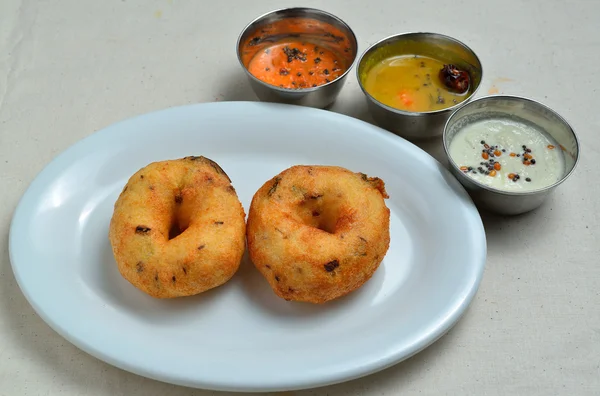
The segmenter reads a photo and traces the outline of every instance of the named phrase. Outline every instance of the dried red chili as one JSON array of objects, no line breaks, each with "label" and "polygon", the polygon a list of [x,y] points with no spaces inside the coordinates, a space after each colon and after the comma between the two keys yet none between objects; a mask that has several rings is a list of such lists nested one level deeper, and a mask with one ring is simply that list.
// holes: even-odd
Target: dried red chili
[{"label": "dried red chili", "polygon": [[468,72],[459,69],[454,65],[450,64],[446,64],[440,71],[439,76],[442,81],[446,87],[455,92],[460,93],[465,93],[469,89],[470,83],[470,77]]}]

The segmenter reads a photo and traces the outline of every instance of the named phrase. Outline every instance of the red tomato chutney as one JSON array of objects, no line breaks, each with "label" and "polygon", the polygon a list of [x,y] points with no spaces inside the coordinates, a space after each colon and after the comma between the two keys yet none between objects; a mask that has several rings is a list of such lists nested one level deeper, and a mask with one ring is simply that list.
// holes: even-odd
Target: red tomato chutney
[{"label": "red tomato chutney", "polygon": [[332,26],[320,21],[304,18],[293,18],[279,21],[259,29],[243,44],[242,55],[242,61],[252,75],[262,81],[281,88],[292,89],[314,88],[332,81],[343,75],[351,63],[354,56],[347,40],[340,31]]},{"label": "red tomato chutney", "polygon": [[342,75],[345,70],[341,67],[343,63],[334,52],[310,43],[285,41],[269,47],[257,54],[250,62],[248,66],[249,72],[264,82],[277,86],[291,89],[315,87],[330,82]]}]

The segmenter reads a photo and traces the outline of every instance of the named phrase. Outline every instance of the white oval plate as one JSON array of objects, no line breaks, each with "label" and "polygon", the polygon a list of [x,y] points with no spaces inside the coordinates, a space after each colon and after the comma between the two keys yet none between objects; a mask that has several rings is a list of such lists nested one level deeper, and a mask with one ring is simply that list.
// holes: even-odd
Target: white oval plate
[{"label": "white oval plate", "polygon": [[[39,315],[62,336],[86,352],[113,365],[144,376],[181,385],[218,390],[249,391],[291,390],[326,385],[363,376],[393,365],[430,345],[454,325],[475,295],[485,265],[486,245],[481,218],[464,189],[436,160],[412,144],[371,124],[328,111],[267,103],[233,102],[194,105],[167,109],[120,122],[83,139],[53,160],[34,180],[16,209],[10,231],[10,256],[14,272],[23,293]],[[277,297],[246,257],[239,272],[225,285],[195,297],[160,301],[141,293],[121,277],[114,262],[107,235],[114,202],[131,174],[150,162],[201,154],[218,162],[230,176],[247,213],[254,192],[269,178],[293,164],[337,165],[384,179],[390,198],[386,203],[391,210],[391,246],[382,264],[369,282],[352,294],[324,305],[288,302]]]}]

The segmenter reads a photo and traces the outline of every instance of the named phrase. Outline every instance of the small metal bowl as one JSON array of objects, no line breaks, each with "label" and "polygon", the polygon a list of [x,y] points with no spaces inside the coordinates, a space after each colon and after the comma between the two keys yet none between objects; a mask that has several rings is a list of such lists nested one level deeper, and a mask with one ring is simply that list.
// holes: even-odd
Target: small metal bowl
[{"label": "small metal bowl", "polygon": [[[310,8],[299,7],[275,10],[258,17],[244,28],[237,41],[237,57],[249,80],[252,88],[258,98],[262,101],[300,105],[318,108],[324,108],[330,105],[336,100],[348,74],[356,59],[358,47],[355,34],[347,24],[336,16],[321,10]],[[269,84],[257,78],[249,72],[248,65],[254,53],[250,52],[244,52],[244,47],[248,45],[257,51],[261,50],[261,43],[273,43],[288,37],[303,40],[332,50],[345,60],[347,68],[345,72],[337,78],[325,84],[314,87],[295,89],[288,89]],[[284,29],[276,30],[273,35],[266,27],[285,19],[302,19],[306,20],[301,29],[288,30]],[[334,27],[341,32],[341,36],[332,37],[324,27]]]},{"label": "small metal bowl", "polygon": [[[450,165],[451,172],[467,190],[478,207],[501,215],[516,215],[530,211],[540,206],[547,197],[551,193],[573,173],[579,159],[579,143],[575,132],[565,119],[548,107],[534,100],[516,96],[504,95],[494,95],[477,99],[463,106],[449,117],[444,129],[443,144],[446,156]],[[510,192],[496,189],[480,183],[463,173],[456,162],[451,157],[449,151],[450,144],[457,133],[467,125],[483,119],[489,119],[494,117],[509,118],[532,124],[544,131],[559,143],[563,153],[565,162],[564,176],[552,185],[534,191],[518,192]]]},{"label": "small metal bowl", "polygon": [[[447,36],[435,33],[425,33],[407,33],[395,35],[385,38],[369,47],[362,55],[358,61],[357,74],[359,85],[366,97],[370,113],[378,125],[398,135],[411,140],[427,139],[442,135],[444,125],[452,112],[469,101],[476,93],[479,88],[483,75],[483,70],[480,60],[472,50],[460,41]],[[447,63],[451,63],[469,72],[471,79],[471,86],[464,101],[448,108],[435,111],[419,112],[411,112],[398,109],[385,105],[374,98],[365,88],[363,83],[369,70],[382,60],[389,57],[400,55],[418,55],[427,56]]]}]

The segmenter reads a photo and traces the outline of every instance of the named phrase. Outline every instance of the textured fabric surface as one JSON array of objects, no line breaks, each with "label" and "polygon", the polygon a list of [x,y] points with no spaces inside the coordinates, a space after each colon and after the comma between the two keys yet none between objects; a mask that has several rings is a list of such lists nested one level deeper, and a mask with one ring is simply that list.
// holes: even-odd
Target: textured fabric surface
[{"label": "textured fabric surface", "polygon": [[[502,2],[422,0],[416,2],[336,0],[325,2],[306,0],[301,4],[323,8],[346,20],[358,36],[360,49],[388,35],[408,31],[435,31],[462,39],[478,53],[485,67],[484,80],[478,96],[501,92],[532,97],[558,110],[574,125],[582,144],[582,159],[576,173],[538,210],[517,218],[484,217],[488,241],[488,261],[482,284],[469,310],[452,331],[420,354],[383,372],[336,386],[284,394],[345,396],[360,395],[600,395],[600,266],[598,262],[599,186],[593,164],[600,162],[600,119],[597,108],[600,83],[598,70],[600,1],[562,1]],[[164,384],[119,370],[83,353],[52,331],[33,311],[16,284],[8,257],[8,227],[16,204],[35,175],[63,149],[95,131],[124,118],[167,107],[189,103],[231,100],[256,100],[234,55],[236,38],[247,22],[270,9],[300,4],[289,0],[222,1],[144,0],[72,0],[54,1],[2,0],[0,8],[0,395],[174,395],[210,395],[215,393]],[[331,110],[370,121],[353,69],[339,98]],[[419,145],[441,159],[441,143],[437,140]]]}]

